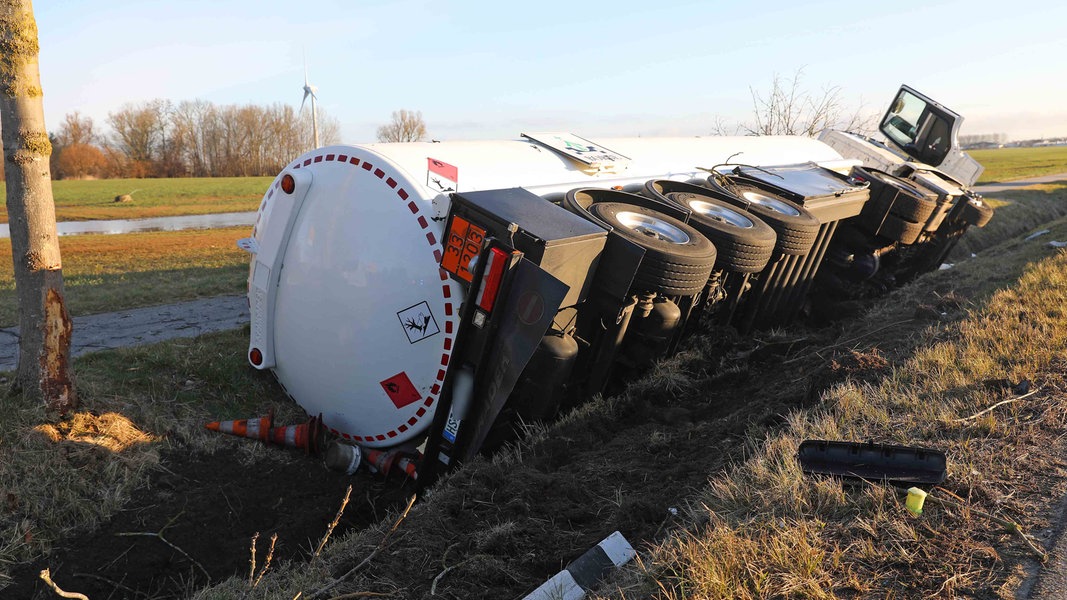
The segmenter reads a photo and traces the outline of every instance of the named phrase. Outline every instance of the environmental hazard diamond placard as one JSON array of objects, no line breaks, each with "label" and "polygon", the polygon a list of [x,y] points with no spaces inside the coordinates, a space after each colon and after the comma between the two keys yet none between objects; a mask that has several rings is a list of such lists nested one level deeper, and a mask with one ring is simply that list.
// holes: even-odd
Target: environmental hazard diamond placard
[{"label": "environmental hazard diamond placard", "polygon": [[404,371],[399,373],[379,383],[395,406],[399,409],[416,402],[421,399],[421,395]]},{"label": "environmental hazard diamond placard", "polygon": [[397,314],[409,342],[413,344],[436,334],[440,331],[427,302],[424,301],[400,311]]}]

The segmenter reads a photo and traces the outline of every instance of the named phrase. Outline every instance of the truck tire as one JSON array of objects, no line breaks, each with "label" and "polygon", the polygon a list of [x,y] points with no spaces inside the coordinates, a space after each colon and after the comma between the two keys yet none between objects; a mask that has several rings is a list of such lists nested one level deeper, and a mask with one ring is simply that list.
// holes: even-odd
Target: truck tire
[{"label": "truck tire", "polygon": [[885,219],[878,231],[877,235],[894,241],[898,241],[904,244],[913,244],[924,229],[924,224],[911,222],[890,214]]},{"label": "truck tire", "polygon": [[774,253],[784,255],[804,255],[810,250],[818,234],[820,226],[819,220],[802,206],[754,186],[735,183],[728,188],[734,198],[724,198],[727,202],[754,214],[768,224],[778,234]]},{"label": "truck tire", "polygon": [[665,196],[672,201],[693,211],[688,223],[707,237],[716,246],[718,257],[716,263],[716,269],[742,273],[754,273],[762,271],[773,254],[777,236],[772,228],[753,214],[743,212],[727,203],[705,195],[687,192],[669,192]]},{"label": "truck tire", "polygon": [[645,249],[645,255],[634,278],[633,288],[638,291],[651,291],[670,296],[688,296],[696,294],[703,290],[715,265],[717,252],[712,242],[692,227],[676,219],[646,208],[615,202],[597,202],[589,206],[589,212],[609,225],[621,236]]},{"label": "truck tire", "polygon": [[864,206],[864,213],[877,214],[877,222],[881,222],[881,218],[887,212],[898,216],[904,220],[916,223],[926,223],[937,207],[936,197],[930,197],[912,182],[874,170],[863,170],[855,169],[854,174],[872,181],[872,199]]},{"label": "truck tire", "polygon": [[866,204],[863,209],[865,213],[876,213],[880,216],[887,212],[909,222],[925,223],[933,213],[936,208],[936,202],[920,196],[916,196],[906,193],[899,192],[895,194],[889,193],[881,195],[878,199],[873,199]]},{"label": "truck tire", "polygon": [[967,197],[962,200],[966,202],[963,208],[961,215],[961,219],[965,222],[980,228],[985,226],[991,219],[994,213],[993,208],[986,203],[982,198],[977,197]]}]

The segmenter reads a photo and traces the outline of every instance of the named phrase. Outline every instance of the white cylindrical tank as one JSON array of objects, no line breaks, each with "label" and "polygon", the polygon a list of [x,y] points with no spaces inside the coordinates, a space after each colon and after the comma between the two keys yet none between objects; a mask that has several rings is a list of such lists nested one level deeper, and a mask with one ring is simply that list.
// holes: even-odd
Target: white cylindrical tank
[{"label": "white cylindrical tank", "polygon": [[833,149],[813,139],[793,137],[712,137],[708,138],[619,139],[596,142],[628,158],[593,169],[530,140],[332,146],[314,150],[295,160],[275,179],[263,199],[252,238],[241,245],[253,253],[248,289],[253,323],[248,357],[256,368],[271,368],[289,395],[312,415],[321,413],[325,424],[337,435],[370,447],[392,446],[420,435],[430,424],[457,331],[462,289],[439,268],[443,219],[448,210],[448,192],[523,187],[543,196],[582,186],[632,186],[653,178],[688,180],[707,177],[706,169],[727,161],[764,166],[814,161],[831,167],[845,164]]}]

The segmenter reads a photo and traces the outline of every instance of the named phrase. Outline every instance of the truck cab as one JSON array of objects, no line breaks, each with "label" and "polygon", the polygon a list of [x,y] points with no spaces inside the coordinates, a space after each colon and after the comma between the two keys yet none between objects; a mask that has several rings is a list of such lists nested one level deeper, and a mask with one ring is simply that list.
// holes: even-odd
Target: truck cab
[{"label": "truck cab", "polygon": [[828,130],[821,133],[819,139],[838,150],[842,155],[859,159],[866,165],[893,175],[907,176],[916,171],[932,171],[949,178],[958,185],[972,186],[983,170],[980,164],[959,149],[958,134],[963,117],[910,87],[902,85],[880,122],[879,130],[885,138],[885,142],[849,132]]}]

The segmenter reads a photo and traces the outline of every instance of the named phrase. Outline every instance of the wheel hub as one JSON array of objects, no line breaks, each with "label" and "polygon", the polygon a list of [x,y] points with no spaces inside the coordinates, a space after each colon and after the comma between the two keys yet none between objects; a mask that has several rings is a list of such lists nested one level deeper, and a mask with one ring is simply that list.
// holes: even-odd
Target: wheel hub
[{"label": "wheel hub", "polygon": [[753,191],[747,191],[742,194],[744,199],[754,204],[760,205],[779,213],[791,216],[798,216],[801,214],[799,210],[784,201]]},{"label": "wheel hub", "polygon": [[690,242],[689,234],[671,224],[644,214],[628,211],[617,212],[616,218],[624,226],[647,236],[675,244],[686,244]]},{"label": "wheel hub", "polygon": [[693,200],[689,202],[689,207],[699,214],[706,216],[717,221],[725,223],[736,227],[748,229],[754,227],[754,222],[743,214],[725,207],[698,200]]}]

